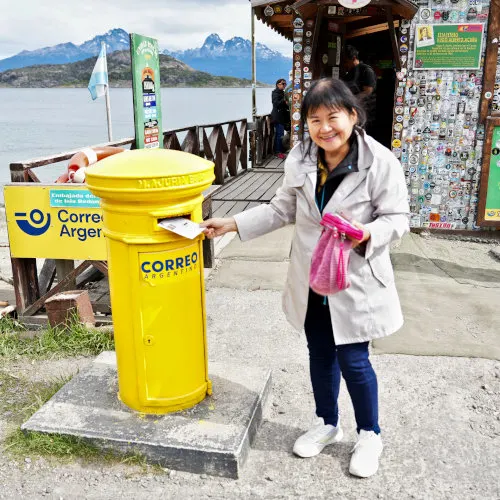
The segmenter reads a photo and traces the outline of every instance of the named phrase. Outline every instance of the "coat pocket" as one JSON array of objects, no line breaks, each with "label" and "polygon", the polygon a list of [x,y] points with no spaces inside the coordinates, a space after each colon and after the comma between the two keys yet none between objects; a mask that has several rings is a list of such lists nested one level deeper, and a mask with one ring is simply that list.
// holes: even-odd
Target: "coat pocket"
[{"label": "coat pocket", "polygon": [[388,254],[383,254],[372,258],[368,259],[368,263],[371,270],[372,274],[377,281],[385,287],[387,287],[394,282],[394,277],[391,262]]}]

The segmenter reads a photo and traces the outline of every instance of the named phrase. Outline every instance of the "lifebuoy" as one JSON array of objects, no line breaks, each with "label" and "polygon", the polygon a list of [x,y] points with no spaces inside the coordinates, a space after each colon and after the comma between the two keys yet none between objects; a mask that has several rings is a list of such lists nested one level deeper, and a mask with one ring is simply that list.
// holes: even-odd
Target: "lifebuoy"
[{"label": "lifebuoy", "polygon": [[80,151],[71,157],[68,163],[67,171],[58,178],[55,182],[58,183],[85,183],[85,172],[88,167],[109,156],[125,151],[124,148],[108,146],[102,146],[104,147],[89,148],[85,148]]}]

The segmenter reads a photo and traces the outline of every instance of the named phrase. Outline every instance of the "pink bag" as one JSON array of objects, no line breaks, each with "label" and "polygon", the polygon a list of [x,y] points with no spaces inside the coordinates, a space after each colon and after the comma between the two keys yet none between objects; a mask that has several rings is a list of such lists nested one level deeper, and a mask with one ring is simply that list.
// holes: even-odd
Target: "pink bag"
[{"label": "pink bag", "polygon": [[310,276],[310,286],[313,291],[320,295],[327,296],[346,289],[350,286],[348,275],[349,254],[352,247],[351,241],[345,237],[348,235],[360,241],[363,237],[363,231],[354,226],[340,216],[332,214],[325,214],[321,222],[324,227],[321,237],[313,253]]}]

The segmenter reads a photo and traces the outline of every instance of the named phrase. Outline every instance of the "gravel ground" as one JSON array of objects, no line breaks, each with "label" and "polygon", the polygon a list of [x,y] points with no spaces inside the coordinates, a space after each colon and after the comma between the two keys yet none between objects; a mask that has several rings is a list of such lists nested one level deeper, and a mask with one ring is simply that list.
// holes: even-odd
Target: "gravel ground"
[{"label": "gravel ground", "polygon": [[[381,355],[372,358],[379,377],[381,418],[385,448],[379,475],[364,481],[348,475],[349,453],[354,442],[354,418],[346,390],[342,387],[340,402],[342,423],[347,432],[343,443],[328,447],[317,457],[305,460],[294,457],[290,451],[294,441],[310,421],[313,406],[304,338],[289,327],[279,312],[280,294],[274,291],[247,292],[213,287],[208,291],[207,300],[210,357],[214,360],[232,359],[244,368],[248,363],[273,369],[273,391],[268,409],[240,479],[235,480],[121,464],[82,464],[77,460],[69,463],[47,458],[26,457],[14,460],[7,455],[0,455],[0,498],[135,498],[322,498],[328,495],[344,499],[379,498],[456,499],[500,499],[499,471],[500,467],[500,362],[491,360],[460,358]],[[20,360],[2,368],[32,380],[49,379],[82,366],[91,360],[81,359],[29,364]]]}]

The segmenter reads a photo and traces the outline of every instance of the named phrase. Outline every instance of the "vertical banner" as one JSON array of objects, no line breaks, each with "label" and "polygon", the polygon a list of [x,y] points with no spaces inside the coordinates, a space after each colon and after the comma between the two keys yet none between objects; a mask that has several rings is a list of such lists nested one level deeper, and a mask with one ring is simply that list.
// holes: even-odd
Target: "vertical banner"
[{"label": "vertical banner", "polygon": [[481,226],[487,226],[500,227],[500,125],[500,120],[496,117],[487,119],[487,137],[483,158],[483,164],[479,198],[478,223]]},{"label": "vertical banner", "polygon": [[162,142],[161,93],[158,42],[155,39],[135,34],[130,34],[130,44],[132,67],[132,80],[134,111],[135,135],[137,149],[150,148],[162,148]]}]

